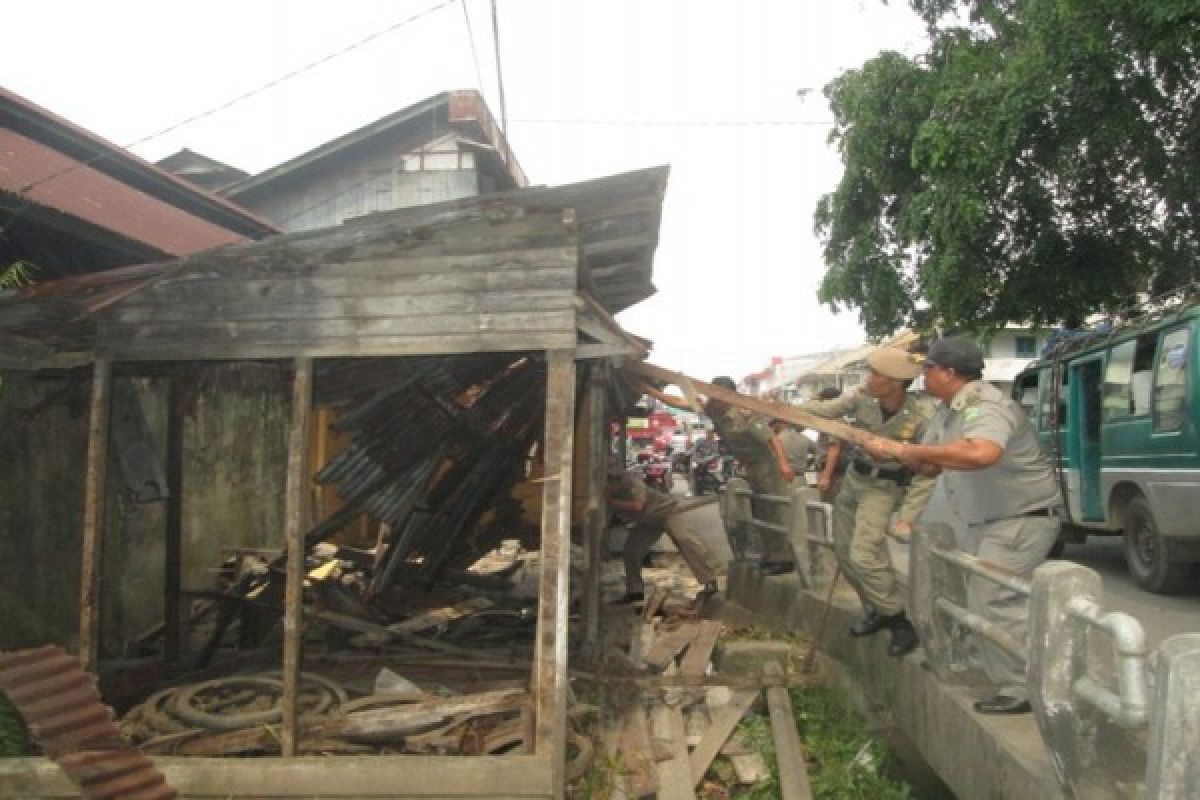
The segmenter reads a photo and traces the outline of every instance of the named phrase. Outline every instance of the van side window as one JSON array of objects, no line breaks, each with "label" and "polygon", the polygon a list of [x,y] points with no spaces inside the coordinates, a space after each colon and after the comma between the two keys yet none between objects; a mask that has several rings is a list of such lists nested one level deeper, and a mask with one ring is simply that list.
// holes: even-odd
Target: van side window
[{"label": "van side window", "polygon": [[1189,352],[1189,331],[1183,327],[1163,333],[1157,360],[1153,391],[1154,431],[1172,431],[1181,429],[1186,418],[1187,388],[1187,366],[1191,356]]},{"label": "van side window", "polygon": [[1131,379],[1136,343],[1134,339],[1113,347],[1109,353],[1105,373],[1103,391],[1103,417],[1105,421],[1115,418],[1131,415],[1134,409],[1132,396]]},{"label": "van side window", "polygon": [[1037,397],[1038,391],[1038,373],[1035,372],[1019,376],[1014,393],[1015,398],[1031,421],[1035,423],[1038,409]]},{"label": "van side window", "polygon": [[[1039,371],[1039,383],[1041,387],[1041,395],[1040,412],[1038,429],[1043,431],[1055,429],[1056,423],[1056,412],[1054,400],[1053,373],[1051,368],[1046,368]],[[1066,385],[1066,373],[1059,368],[1059,372],[1063,377],[1064,383],[1060,390],[1058,401],[1057,418],[1062,420],[1061,424],[1065,424],[1067,386]]]}]

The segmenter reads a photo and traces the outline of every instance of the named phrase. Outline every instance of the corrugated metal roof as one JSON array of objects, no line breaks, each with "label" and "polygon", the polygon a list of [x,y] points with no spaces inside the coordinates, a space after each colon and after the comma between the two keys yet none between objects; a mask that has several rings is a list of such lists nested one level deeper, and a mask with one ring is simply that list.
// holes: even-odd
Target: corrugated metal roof
[{"label": "corrugated metal roof", "polygon": [[[207,221],[147,194],[38,142],[0,127],[0,190],[23,196],[31,202],[57,210],[120,234],[130,239],[150,246],[168,255],[180,256],[221,245],[250,241],[246,237]],[[40,182],[49,175],[56,175],[52,180]]]}]

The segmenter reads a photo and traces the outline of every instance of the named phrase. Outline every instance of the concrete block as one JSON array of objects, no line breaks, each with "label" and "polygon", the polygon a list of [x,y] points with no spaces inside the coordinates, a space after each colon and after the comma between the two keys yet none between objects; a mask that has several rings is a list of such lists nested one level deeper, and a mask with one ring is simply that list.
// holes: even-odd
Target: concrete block
[{"label": "concrete block", "polygon": [[714,660],[718,671],[723,674],[754,675],[761,675],[765,664],[774,661],[786,667],[796,654],[788,643],[779,641],[734,641],[720,641],[714,655]]}]

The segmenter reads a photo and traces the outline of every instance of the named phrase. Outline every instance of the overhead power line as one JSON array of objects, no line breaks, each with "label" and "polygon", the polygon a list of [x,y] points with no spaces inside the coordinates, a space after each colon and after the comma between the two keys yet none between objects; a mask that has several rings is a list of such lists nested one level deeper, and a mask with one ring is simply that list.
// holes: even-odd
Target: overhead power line
[{"label": "overhead power line", "polygon": [[831,120],[746,119],[706,120],[700,119],[686,120],[616,119],[560,118],[521,118],[512,121],[523,124],[583,125],[615,127],[619,126],[668,127],[781,127],[830,126],[835,124],[835,120]]},{"label": "overhead power line", "polygon": [[475,39],[473,33],[473,28],[467,5],[467,0],[461,0],[461,4],[465,21],[473,62],[477,80],[477,85],[481,95],[485,89]]},{"label": "overhead power line", "polygon": [[[124,146],[128,150],[156,139],[181,128],[230,108],[374,41],[437,11],[454,4],[455,0],[444,0],[434,5],[362,38],[316,60],[294,69],[272,80],[209,109],[198,113]],[[58,171],[30,183],[20,190],[19,195],[24,195],[35,188],[62,175],[102,160],[108,156],[103,154]]]},{"label": "overhead power line", "polygon": [[499,100],[501,116],[501,131],[507,136],[508,122],[503,77],[501,65],[501,55],[498,28],[497,0],[491,0],[492,27]]}]

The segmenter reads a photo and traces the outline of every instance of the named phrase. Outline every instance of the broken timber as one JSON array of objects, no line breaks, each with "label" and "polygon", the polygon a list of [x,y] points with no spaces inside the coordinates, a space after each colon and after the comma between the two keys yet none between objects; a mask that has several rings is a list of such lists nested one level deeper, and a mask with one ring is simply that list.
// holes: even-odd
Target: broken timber
[{"label": "broken timber", "polygon": [[[803,426],[857,445],[864,445],[872,436],[866,431],[838,421],[818,416],[789,405],[773,403],[746,396],[719,386],[697,380],[687,375],[644,362],[627,360],[623,364],[625,369],[651,380],[662,381],[679,386],[691,386],[697,392],[740,408]],[[688,408],[687,400],[678,399],[677,405],[682,408]]]}]

